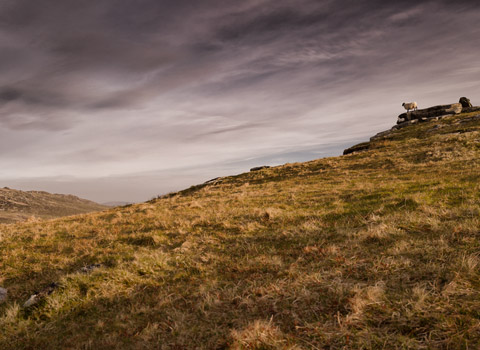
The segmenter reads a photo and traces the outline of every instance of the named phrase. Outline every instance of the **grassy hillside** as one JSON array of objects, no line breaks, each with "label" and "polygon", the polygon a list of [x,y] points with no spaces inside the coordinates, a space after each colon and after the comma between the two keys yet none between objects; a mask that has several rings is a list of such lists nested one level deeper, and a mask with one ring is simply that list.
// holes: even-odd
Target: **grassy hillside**
[{"label": "grassy hillside", "polygon": [[52,194],[41,191],[22,191],[6,188],[0,188],[0,223],[9,223],[23,221],[33,217],[37,218],[48,219],[59,217],[92,212],[105,209],[106,207],[90,201],[82,199],[72,195]]},{"label": "grassy hillside", "polygon": [[[142,204],[113,209],[103,212],[37,223],[27,223],[0,227],[0,285],[9,291],[9,300],[0,307],[0,349],[372,349],[474,349],[480,346],[480,119],[464,114],[401,129],[369,144],[369,150],[344,156],[282,166],[225,178]],[[59,285],[38,304],[29,308],[21,307],[31,294],[53,282]],[[85,273],[80,268],[92,264],[102,265]]]}]

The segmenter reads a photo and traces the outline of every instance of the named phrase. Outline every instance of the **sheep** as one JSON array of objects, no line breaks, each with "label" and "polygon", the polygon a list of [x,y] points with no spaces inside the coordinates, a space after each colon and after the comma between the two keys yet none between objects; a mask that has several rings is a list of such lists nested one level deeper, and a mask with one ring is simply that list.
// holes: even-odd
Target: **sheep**
[{"label": "sheep", "polygon": [[417,110],[417,104],[416,102],[412,102],[410,103],[403,103],[402,106],[407,110],[407,114],[410,110]]}]

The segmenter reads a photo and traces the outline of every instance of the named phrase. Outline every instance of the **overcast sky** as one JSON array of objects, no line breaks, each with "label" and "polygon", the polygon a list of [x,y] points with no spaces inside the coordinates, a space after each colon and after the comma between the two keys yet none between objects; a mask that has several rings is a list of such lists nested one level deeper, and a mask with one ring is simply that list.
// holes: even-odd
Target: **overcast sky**
[{"label": "overcast sky", "polygon": [[141,201],[219,176],[241,173],[253,166],[301,161],[341,154],[342,150],[392,126],[402,111],[401,102],[418,101],[419,107],[458,102],[459,97],[468,96],[476,106],[480,103],[480,7],[478,1],[230,0],[0,0],[0,186],[73,194],[100,202],[113,201]]}]

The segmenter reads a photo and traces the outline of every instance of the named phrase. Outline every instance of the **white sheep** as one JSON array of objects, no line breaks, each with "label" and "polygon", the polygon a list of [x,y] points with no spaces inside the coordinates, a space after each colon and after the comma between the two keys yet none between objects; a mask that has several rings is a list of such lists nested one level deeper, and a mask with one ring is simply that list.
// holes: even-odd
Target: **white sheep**
[{"label": "white sheep", "polygon": [[407,110],[407,114],[410,110],[417,110],[417,106],[418,107],[416,102],[413,102],[409,103],[403,103],[402,106]]}]

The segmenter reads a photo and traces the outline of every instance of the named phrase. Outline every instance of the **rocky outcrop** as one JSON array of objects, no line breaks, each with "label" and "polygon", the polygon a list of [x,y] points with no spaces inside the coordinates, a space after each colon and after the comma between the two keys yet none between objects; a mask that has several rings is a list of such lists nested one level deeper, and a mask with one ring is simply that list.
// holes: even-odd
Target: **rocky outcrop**
[{"label": "rocky outcrop", "polygon": [[264,169],[270,168],[270,166],[258,166],[260,167],[255,167],[250,169],[250,171],[258,171]]},{"label": "rocky outcrop", "polygon": [[350,153],[365,151],[369,149],[370,143],[371,142],[364,142],[353,146],[349,148],[344,150],[343,155],[352,154]]},{"label": "rocky outcrop", "polygon": [[398,117],[397,124],[400,124],[408,121],[415,120],[426,120],[430,118],[443,117],[445,116],[458,114],[462,112],[462,103],[453,103],[455,104],[442,105],[434,106],[429,108],[423,109],[419,109],[415,111],[400,114]]},{"label": "rocky outcrop", "polygon": [[209,180],[203,183],[203,184],[207,185],[205,184],[212,184],[216,182],[220,179],[220,177],[216,177],[214,178]]},{"label": "rocky outcrop", "polygon": [[474,106],[470,107],[463,107],[462,109],[462,113],[467,113],[480,111],[480,107],[478,106]]},{"label": "rocky outcrop", "polygon": [[[468,107],[464,107],[459,103],[455,104],[435,106],[425,109],[415,111],[408,113],[411,117],[411,120],[404,120],[408,114],[404,113],[400,115],[396,125],[394,125],[391,129],[377,133],[377,134],[370,138],[370,142],[364,142],[353,146],[344,150],[343,154],[345,155],[370,150],[373,141],[384,140],[391,138],[399,130],[406,127],[420,123],[438,120],[444,117],[446,117],[461,113],[467,113],[480,111],[480,106]],[[474,115],[466,116],[457,120],[456,122],[461,124],[470,122],[476,120],[480,120],[480,114]],[[439,125],[427,131],[428,132],[435,130]]]},{"label": "rocky outcrop", "polygon": [[[469,123],[473,121],[477,121],[480,120],[480,114],[476,115],[474,115],[463,119],[457,122],[460,124]],[[479,109],[480,111],[480,106]]]}]

